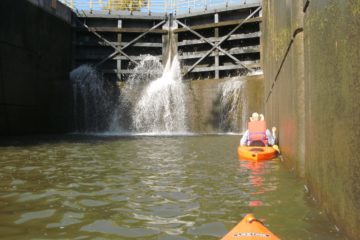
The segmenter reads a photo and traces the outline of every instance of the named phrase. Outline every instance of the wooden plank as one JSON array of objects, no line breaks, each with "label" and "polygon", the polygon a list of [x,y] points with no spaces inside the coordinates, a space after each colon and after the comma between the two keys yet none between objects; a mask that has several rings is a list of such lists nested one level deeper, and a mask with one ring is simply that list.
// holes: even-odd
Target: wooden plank
[{"label": "wooden plank", "polygon": [[[200,66],[202,67],[197,67],[191,72],[206,72],[218,70],[221,71],[232,70],[243,69],[247,69],[240,65],[225,65],[223,66],[216,67],[214,66],[206,67]],[[130,74],[134,73],[134,70],[132,69],[122,69],[120,72],[116,69],[104,69],[100,70],[104,73],[113,74]],[[261,64],[256,62],[257,61],[247,61],[243,63],[245,63],[251,68],[260,68],[261,66]],[[190,66],[184,66],[183,68],[185,69]],[[136,74],[140,74],[142,73],[138,73]],[[147,71],[146,75],[148,73]]]},{"label": "wooden plank", "polygon": [[[103,41],[77,41],[73,43],[78,46],[90,46],[88,47],[97,46],[110,46],[110,45]],[[139,42],[135,43],[131,46],[138,47],[148,47],[153,48],[162,47],[162,43],[156,43],[142,42]],[[110,42],[113,44],[119,47],[120,47],[124,46],[128,44],[128,42],[120,42],[122,43],[114,42]]]},{"label": "wooden plank", "polygon": [[[143,33],[149,30],[149,28],[125,28],[107,27],[89,27],[89,31],[104,32],[125,33],[123,32],[134,33]],[[163,34],[167,34],[168,32],[167,30],[159,29],[155,29],[150,32],[152,33]],[[86,28],[78,27],[77,30],[80,31],[87,31],[87,29]]]},{"label": "wooden plank", "polygon": [[[247,69],[240,65],[224,65],[226,66],[222,66],[216,67],[217,66],[205,67],[196,67],[191,71],[194,72],[201,72],[218,71],[234,70],[241,69]],[[247,64],[246,63],[247,67],[254,69],[255,68],[260,68],[261,66],[261,64],[259,63],[255,63],[251,64]],[[185,69],[186,69],[186,66],[182,67]]]},{"label": "wooden plank", "polygon": [[[135,56],[131,56],[132,59],[140,61],[143,60],[145,55],[139,55]],[[114,59],[127,60],[127,58],[123,56],[119,55],[113,58]],[[162,55],[151,55],[154,57],[159,58],[157,59],[162,59]]]},{"label": "wooden plank", "polygon": [[[233,54],[231,55],[240,54],[255,53],[260,52],[260,46],[254,46],[250,47],[243,47],[233,48],[229,50],[228,49],[228,53]],[[184,53],[183,51],[183,54],[179,56],[179,59],[183,60],[184,59],[189,59],[200,58],[204,56],[207,52],[208,51],[203,51],[199,52],[192,52]],[[220,56],[224,56],[225,54],[221,52],[219,54]],[[214,52],[208,55],[211,56],[215,56]]]},{"label": "wooden plank", "polygon": [[[104,59],[104,57],[103,53],[96,54],[92,53],[91,54],[81,55],[82,54],[77,54],[75,57],[76,60],[86,60],[95,61],[99,60]],[[144,55],[130,55],[131,59],[133,60],[140,61],[145,58],[143,57],[147,55],[146,54]],[[127,57],[120,55],[116,55],[110,60],[129,60]],[[162,55],[151,55],[154,57],[159,58],[157,59],[162,59]]]},{"label": "wooden plank", "polygon": [[[220,23],[214,23],[199,25],[189,27],[193,30],[198,30],[212,28],[227,26],[237,25],[243,22],[245,23],[243,24],[257,22],[261,22],[263,18],[259,17],[254,17],[256,18],[251,18],[244,21],[244,19],[235,20],[219,22]],[[184,32],[189,31],[189,29],[183,28],[179,28],[174,30],[175,33]]]},{"label": "wooden plank", "polygon": [[[258,38],[262,35],[261,34],[260,32],[253,32],[255,33],[243,34],[235,34],[231,36],[227,39],[229,41],[234,40],[238,40],[254,38]],[[178,42],[178,46],[183,46],[200,44],[204,44],[204,41],[200,40],[184,40],[180,42]],[[213,43],[220,41],[223,38],[221,37],[211,37],[209,38],[205,38],[209,41]]]},{"label": "wooden plank", "polygon": [[[226,65],[224,66],[220,66],[217,68],[213,66],[211,67],[197,67],[191,72],[208,72],[217,70],[222,71],[230,70],[247,69],[240,65]],[[119,71],[116,69],[104,69],[100,71],[104,72],[102,73],[113,74],[119,74]],[[258,63],[250,63],[250,61],[247,62],[247,63],[249,67],[254,68],[260,68],[262,64]],[[120,74],[133,74],[135,70],[131,69],[124,69],[120,71]],[[185,70],[187,66],[184,66],[184,68]],[[136,74],[140,74],[142,73],[138,73]],[[147,71],[146,75],[148,73]]]},{"label": "wooden plank", "polygon": [[[119,72],[117,69],[102,69],[101,72],[109,74],[132,74],[136,72],[132,69],[124,69]],[[148,72],[144,73],[145,74],[151,73],[153,71],[146,71]],[[157,70],[154,70],[153,73],[158,73]],[[138,72],[137,72],[136,74],[143,74]]]}]

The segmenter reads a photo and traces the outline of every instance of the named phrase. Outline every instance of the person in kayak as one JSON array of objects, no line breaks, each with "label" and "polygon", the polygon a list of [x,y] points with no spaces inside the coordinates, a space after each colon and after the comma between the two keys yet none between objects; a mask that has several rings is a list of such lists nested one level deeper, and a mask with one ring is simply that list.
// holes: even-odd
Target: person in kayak
[{"label": "person in kayak", "polygon": [[254,112],[250,118],[250,122],[248,124],[248,130],[245,132],[240,141],[240,145],[243,146],[270,146],[275,145],[276,139],[276,127],[273,127],[271,133],[266,127],[266,123],[264,119],[264,115],[262,114],[259,115],[257,112]]}]

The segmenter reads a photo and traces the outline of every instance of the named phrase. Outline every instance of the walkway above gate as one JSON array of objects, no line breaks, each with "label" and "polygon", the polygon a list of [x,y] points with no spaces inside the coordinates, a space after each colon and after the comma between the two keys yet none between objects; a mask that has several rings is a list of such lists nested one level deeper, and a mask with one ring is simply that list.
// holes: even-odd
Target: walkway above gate
[{"label": "walkway above gate", "polygon": [[94,8],[80,9],[73,5],[77,18],[76,24],[75,55],[75,65],[90,64],[96,66],[104,75],[113,80],[126,80],[127,76],[132,73],[132,69],[147,53],[164,60],[170,29],[173,34],[177,43],[177,49],[184,79],[220,78],[233,75],[246,74],[260,69],[260,39],[261,3],[234,4],[216,9],[211,8],[201,11],[177,13],[152,13],[141,11],[136,12]]}]

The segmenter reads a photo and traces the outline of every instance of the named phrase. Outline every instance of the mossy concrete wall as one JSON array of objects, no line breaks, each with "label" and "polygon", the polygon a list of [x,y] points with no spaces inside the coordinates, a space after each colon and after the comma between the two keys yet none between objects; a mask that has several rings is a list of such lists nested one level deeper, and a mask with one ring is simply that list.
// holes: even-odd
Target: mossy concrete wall
[{"label": "mossy concrete wall", "polygon": [[24,0],[0,0],[1,13],[0,18],[0,135],[11,135],[58,132],[68,131],[70,127],[72,110],[71,105],[72,98],[69,74],[71,67],[72,38],[71,21],[71,11],[59,2],[48,0],[39,1],[35,0],[28,1]]},{"label": "mossy concrete wall", "polygon": [[[199,133],[215,133],[233,131],[243,132],[247,127],[246,124],[251,113],[255,111],[260,112],[264,112],[264,105],[262,100],[264,97],[264,80],[262,75],[258,75],[256,76],[248,76],[220,79],[196,80],[186,82],[187,90],[186,96],[187,115],[188,119],[189,131]],[[237,101],[230,101],[232,106],[224,106],[224,101],[220,100],[225,91],[227,100],[228,99],[240,97]],[[228,90],[224,90],[224,84],[226,83],[230,84]],[[241,88],[235,82],[242,84]],[[231,115],[224,116],[229,113]]]},{"label": "mossy concrete wall", "polygon": [[269,123],[278,126],[279,140],[285,162],[299,173],[303,177],[317,201],[334,220],[339,228],[347,233],[351,239],[358,239],[360,232],[358,226],[360,222],[360,159],[357,153],[360,142],[360,0],[343,1],[327,0],[287,0],[271,1],[263,0],[262,47],[262,59],[265,81],[265,110]]}]

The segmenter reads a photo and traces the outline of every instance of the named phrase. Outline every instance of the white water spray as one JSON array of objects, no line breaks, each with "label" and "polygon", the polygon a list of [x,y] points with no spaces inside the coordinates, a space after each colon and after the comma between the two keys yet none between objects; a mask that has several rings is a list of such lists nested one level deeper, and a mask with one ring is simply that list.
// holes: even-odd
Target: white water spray
[{"label": "white water spray", "polygon": [[219,126],[220,130],[228,132],[237,132],[244,131],[246,128],[248,109],[247,98],[245,90],[245,80],[241,79],[232,79],[227,81],[220,85],[219,89],[220,99],[220,122]]},{"label": "white water spray", "polygon": [[105,82],[95,69],[88,65],[82,65],[70,72],[70,78],[73,84],[74,102],[74,116],[77,130],[88,132],[101,131],[107,128],[108,117],[110,112],[111,112],[112,106],[108,92],[105,87]]},{"label": "white water spray", "polygon": [[134,107],[132,116],[134,129],[138,132],[157,133],[184,133],[187,129],[186,125],[185,106],[185,101],[184,86],[181,78],[179,62],[176,55],[173,59],[169,58],[165,66],[165,68],[161,77],[149,83],[147,87],[143,89],[140,97]]}]

